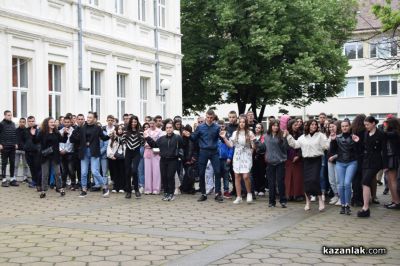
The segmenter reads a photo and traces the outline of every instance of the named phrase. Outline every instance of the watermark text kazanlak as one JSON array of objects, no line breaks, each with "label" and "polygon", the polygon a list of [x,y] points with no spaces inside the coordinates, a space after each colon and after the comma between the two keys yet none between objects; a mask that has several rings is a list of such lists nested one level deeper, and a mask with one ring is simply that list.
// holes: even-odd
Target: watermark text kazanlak
[{"label": "watermark text kazanlak", "polygon": [[387,249],[382,247],[369,248],[362,246],[339,247],[334,247],[322,246],[322,254],[325,255],[383,255],[387,254]]}]

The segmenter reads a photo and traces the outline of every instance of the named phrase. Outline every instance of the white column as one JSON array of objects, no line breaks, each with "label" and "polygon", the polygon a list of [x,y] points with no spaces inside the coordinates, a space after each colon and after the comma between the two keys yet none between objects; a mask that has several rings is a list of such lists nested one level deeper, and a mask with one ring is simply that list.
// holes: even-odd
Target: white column
[{"label": "white column", "polygon": [[0,60],[0,73],[3,73],[2,77],[0,80],[0,88],[3,88],[0,99],[1,112],[7,109],[12,111],[12,55],[10,52],[10,42],[11,38],[4,32],[0,31],[0,58],[3,58],[3,60]]}]

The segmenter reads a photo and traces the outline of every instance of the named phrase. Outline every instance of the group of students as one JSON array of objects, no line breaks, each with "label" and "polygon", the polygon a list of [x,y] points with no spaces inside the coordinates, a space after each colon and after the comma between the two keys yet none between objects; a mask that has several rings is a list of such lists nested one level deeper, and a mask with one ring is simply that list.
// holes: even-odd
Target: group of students
[{"label": "group of students", "polygon": [[[389,115],[382,126],[373,116],[358,115],[353,121],[330,119],[322,112],[317,120],[311,119],[304,123],[302,119],[284,115],[277,119],[269,116],[268,129],[264,132],[264,124],[256,122],[252,112],[238,116],[234,110],[228,114],[228,123],[218,119],[213,110],[208,110],[205,117],[199,117],[193,128],[189,125],[183,126],[181,117],[163,120],[161,116],[147,117],[142,125],[137,116],[125,114],[121,125],[111,114],[107,118],[107,124],[103,127],[97,120],[97,113],[89,112],[86,118],[81,114],[77,115],[68,114],[60,119],[46,118],[38,128],[32,115],[26,120],[21,117],[18,128],[13,124],[11,111],[4,111],[4,119],[0,124],[0,144],[2,164],[2,187],[19,186],[14,174],[18,167],[18,161],[26,160],[31,173],[31,187],[36,187],[42,198],[46,197],[50,177],[53,173],[57,192],[64,197],[68,183],[71,190],[80,189],[80,197],[85,197],[90,186],[92,190],[102,190],[103,197],[109,197],[108,171],[112,182],[112,192],[125,194],[125,198],[131,198],[133,192],[136,198],[140,198],[142,193],[159,195],[163,188],[163,201],[173,201],[177,192],[196,193],[195,182],[198,177],[201,196],[197,201],[205,201],[213,189],[215,193],[217,203],[235,197],[234,204],[239,204],[246,198],[247,203],[251,203],[259,196],[269,195],[269,207],[275,207],[277,197],[282,208],[286,208],[287,202],[293,200],[306,202],[304,210],[311,210],[311,202],[318,198],[320,212],[325,209],[325,196],[331,196],[330,204],[341,205],[340,213],[351,215],[350,205],[363,208],[356,214],[360,217],[370,217],[370,201],[377,204],[376,192],[378,177],[384,175],[393,201],[384,206],[389,209],[400,209],[398,178],[400,154],[400,124],[397,118]],[[6,178],[6,169],[8,162],[10,166],[10,175]],[[176,189],[175,178],[177,174],[180,186]],[[232,192],[228,185],[232,179]]]}]

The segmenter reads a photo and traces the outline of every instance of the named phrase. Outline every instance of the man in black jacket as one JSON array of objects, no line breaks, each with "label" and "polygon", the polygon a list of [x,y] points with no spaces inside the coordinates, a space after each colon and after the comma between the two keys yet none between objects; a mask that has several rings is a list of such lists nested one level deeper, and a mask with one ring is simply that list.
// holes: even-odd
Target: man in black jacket
[{"label": "man in black jacket", "polygon": [[109,197],[109,190],[107,186],[107,181],[103,179],[100,173],[100,138],[104,141],[108,140],[109,136],[105,135],[101,127],[96,125],[97,114],[93,112],[89,112],[87,118],[87,123],[81,127],[75,129],[69,140],[73,143],[79,143],[79,152],[78,154],[81,161],[81,181],[82,189],[80,197],[85,197],[87,194],[87,178],[90,164],[92,174],[94,178],[98,180],[98,184],[103,187],[103,197]]},{"label": "man in black jacket", "polygon": [[25,143],[23,136],[26,130],[26,119],[24,118],[20,118],[18,128],[16,129],[17,143],[18,148],[16,149],[15,162],[15,176],[18,176],[18,171],[20,163],[22,162],[23,170],[23,177],[24,183],[27,179],[28,171],[27,161],[26,163],[26,157],[24,149]]},{"label": "man in black jacket", "polygon": [[[14,186],[19,186],[14,175],[15,165],[15,155],[17,146],[16,129],[14,122],[12,122],[12,115],[11,111],[7,110],[4,113],[4,118],[0,125],[0,147],[2,163],[2,170],[1,174],[2,180],[2,187],[8,187],[9,185]],[[9,168],[10,176],[6,179],[6,167],[9,162]]]},{"label": "man in black jacket", "polygon": [[27,118],[28,128],[26,128],[22,137],[24,144],[23,150],[24,148],[27,163],[29,167],[31,173],[32,181],[29,186],[32,188],[36,187],[39,192],[41,185],[41,164],[39,151],[40,149],[39,144],[33,144],[33,137],[31,133],[31,129],[34,128],[36,132],[35,131],[36,136],[39,130],[36,125],[35,116],[30,116]]}]

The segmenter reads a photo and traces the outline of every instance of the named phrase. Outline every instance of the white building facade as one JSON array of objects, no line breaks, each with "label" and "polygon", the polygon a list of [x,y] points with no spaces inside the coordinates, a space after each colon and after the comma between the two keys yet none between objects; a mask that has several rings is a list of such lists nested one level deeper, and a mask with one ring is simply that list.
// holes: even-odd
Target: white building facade
[{"label": "white building facade", "polygon": [[[15,118],[33,115],[40,119],[50,116],[57,117],[68,112],[75,114],[97,111],[101,122],[105,120],[106,116],[111,114],[121,119],[124,113],[133,113],[142,119],[147,115],[175,116],[182,113],[181,58],[180,9],[180,1],[174,0],[81,0],[82,26],[82,87],[79,86],[79,47],[78,0],[0,0],[0,72],[3,76],[0,80],[0,110],[12,110]],[[164,91],[159,85],[163,80],[168,80],[171,85],[169,89]]]}]

